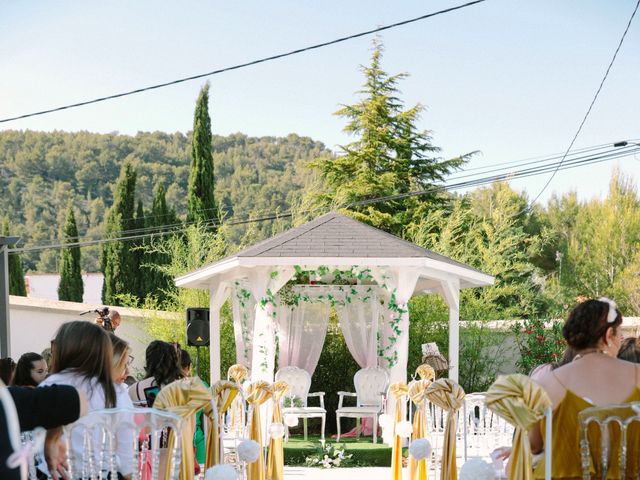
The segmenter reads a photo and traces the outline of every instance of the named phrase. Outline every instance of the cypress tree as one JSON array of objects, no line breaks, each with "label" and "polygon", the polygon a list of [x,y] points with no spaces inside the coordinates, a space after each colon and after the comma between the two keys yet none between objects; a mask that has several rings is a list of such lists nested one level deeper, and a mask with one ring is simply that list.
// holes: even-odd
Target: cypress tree
[{"label": "cypress tree", "polygon": [[188,210],[187,221],[204,222],[217,219],[217,211],[214,196],[214,169],[212,153],[212,143],[211,122],[208,109],[209,95],[209,84],[205,83],[201,90],[196,103],[192,139],[191,162],[188,191]]},{"label": "cypress tree", "polygon": [[[172,277],[166,273],[162,271],[162,266],[169,264],[170,260],[169,256],[165,253],[154,251],[152,247],[146,250],[146,263],[150,264],[149,270],[144,275],[147,280],[147,293],[155,296],[162,303],[165,298],[165,292],[173,287]],[[149,219],[149,223],[154,227],[161,227],[167,225],[172,225],[176,223],[177,217],[174,210],[168,207],[166,201],[166,193],[163,184],[159,183],[156,187],[156,193],[153,200],[152,209]],[[157,228],[153,231],[159,233],[167,230],[162,228]]]},{"label": "cypress tree", "polygon": [[[144,247],[144,239],[140,239],[132,242],[133,252],[135,263],[135,267],[138,272],[142,272],[143,265],[146,261]],[[138,235],[146,233],[142,230],[145,226],[145,216],[143,204],[141,200],[138,200],[135,221],[135,231],[132,235]],[[135,294],[141,301],[146,297],[147,289],[146,275],[137,275],[135,287]]]},{"label": "cypress tree", "polygon": [[[21,259],[19,254],[14,253],[8,255],[9,285],[9,295],[27,296],[24,276]],[[10,236],[9,220],[6,217],[3,222],[2,235],[5,236]],[[8,246],[12,248],[12,245]]]},{"label": "cypress tree", "polygon": [[[63,300],[77,302],[82,302],[84,289],[81,271],[81,256],[80,247],[72,247],[62,248],[60,255],[60,282],[58,288],[58,296],[59,300]],[[70,204],[68,211],[63,231],[64,242],[78,242],[78,231],[73,208]]]},{"label": "cypress tree", "polygon": [[[103,245],[101,264],[104,280],[102,294],[102,299],[105,304],[117,305],[119,303],[118,296],[124,294],[132,294],[137,296],[136,287],[139,275],[138,265],[132,247],[129,243],[120,241],[111,241]],[[116,185],[113,204],[107,216],[105,238],[117,238],[122,236],[122,232],[135,228],[135,195],[136,171],[130,163],[126,162],[122,167],[118,181]]]}]

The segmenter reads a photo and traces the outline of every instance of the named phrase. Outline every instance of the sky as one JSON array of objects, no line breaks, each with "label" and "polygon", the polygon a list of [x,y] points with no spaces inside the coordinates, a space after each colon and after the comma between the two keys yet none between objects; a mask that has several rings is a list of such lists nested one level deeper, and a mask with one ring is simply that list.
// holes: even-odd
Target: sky
[{"label": "sky", "polygon": [[[399,84],[406,106],[425,105],[419,126],[432,132],[434,145],[441,147],[444,159],[478,150],[469,168],[564,152],[568,147],[596,91],[635,6],[637,0],[546,0],[528,1],[488,0],[480,4],[382,33],[385,50],[382,65],[386,72],[411,74]],[[465,3],[435,0],[391,2],[387,1],[225,1],[28,1],[0,0],[0,119],[197,74],[318,43]],[[342,131],[346,121],[332,114],[343,104],[356,102],[363,78],[358,66],[370,62],[371,36],[209,78],[213,134],[244,133],[251,136],[285,136],[291,133],[308,136],[336,151],[351,139]],[[187,132],[192,127],[194,102],[205,79],[190,82],[98,104],[2,124],[0,130],[17,129],[135,133],[139,131]],[[638,117],[640,101],[640,12],[636,17],[601,94],[575,144],[575,148],[606,144],[624,139],[640,141]],[[613,167],[639,178],[640,155],[608,163],[558,173],[540,199],[543,203],[553,194],[575,190],[582,199],[605,196]],[[549,175],[511,182],[513,187],[536,198]]]}]

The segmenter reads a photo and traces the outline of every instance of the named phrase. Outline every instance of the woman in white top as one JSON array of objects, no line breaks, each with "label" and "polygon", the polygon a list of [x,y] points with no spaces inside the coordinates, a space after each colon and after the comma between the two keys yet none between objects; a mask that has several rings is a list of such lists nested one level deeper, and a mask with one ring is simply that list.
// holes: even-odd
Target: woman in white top
[{"label": "woman in white top", "polygon": [[[44,386],[56,384],[73,386],[86,395],[89,405],[88,414],[83,421],[91,425],[92,417],[91,412],[107,408],[133,407],[132,403],[125,390],[114,385],[112,360],[113,354],[112,343],[106,331],[95,324],[85,321],[72,321],[64,324],[60,327],[52,344],[52,374],[38,386]],[[117,432],[117,461],[118,471],[126,480],[134,470],[134,455],[130,446],[133,432],[126,428],[119,428]],[[83,449],[81,432],[75,430],[70,443],[73,453],[81,457]],[[94,445],[96,455],[102,453],[99,447],[99,438],[95,438]]]}]

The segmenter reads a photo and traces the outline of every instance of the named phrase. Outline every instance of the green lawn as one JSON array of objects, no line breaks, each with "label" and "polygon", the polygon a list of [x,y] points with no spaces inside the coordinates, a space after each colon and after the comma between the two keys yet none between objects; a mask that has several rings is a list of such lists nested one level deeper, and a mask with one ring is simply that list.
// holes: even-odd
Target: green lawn
[{"label": "green lawn", "polygon": [[[354,438],[345,438],[340,440],[340,446],[344,445],[346,454],[353,454],[354,466],[390,466],[391,462],[391,447],[381,443],[373,444],[371,437],[362,437],[359,441]],[[321,446],[318,436],[314,436],[310,435],[307,441],[304,441],[302,436],[290,436],[289,441],[284,444],[284,459],[286,465],[301,465],[305,463],[306,457],[317,453]],[[326,443],[336,443],[335,439],[327,438]],[[382,442],[379,437],[378,442]]]}]

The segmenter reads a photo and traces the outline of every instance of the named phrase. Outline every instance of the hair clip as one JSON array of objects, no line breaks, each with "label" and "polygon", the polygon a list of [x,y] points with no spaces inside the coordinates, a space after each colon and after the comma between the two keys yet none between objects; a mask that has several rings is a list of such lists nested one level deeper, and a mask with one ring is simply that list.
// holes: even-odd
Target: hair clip
[{"label": "hair clip", "polygon": [[607,316],[607,323],[614,323],[617,317],[617,305],[614,301],[610,299],[605,297],[602,297],[597,300],[608,304],[609,308]]}]

